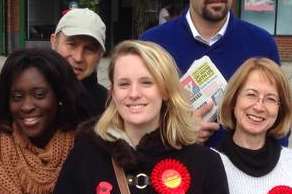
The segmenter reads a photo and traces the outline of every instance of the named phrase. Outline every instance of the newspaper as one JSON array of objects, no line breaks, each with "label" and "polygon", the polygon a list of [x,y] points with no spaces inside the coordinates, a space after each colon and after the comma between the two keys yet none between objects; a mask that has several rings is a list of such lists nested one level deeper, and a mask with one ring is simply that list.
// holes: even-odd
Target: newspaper
[{"label": "newspaper", "polygon": [[214,105],[212,109],[209,113],[205,115],[204,119],[208,121],[212,121],[216,120],[217,114],[218,106],[223,95],[224,90],[227,84],[226,80],[208,56],[203,56],[201,59],[195,60],[191,66],[186,73],[182,76],[180,80],[183,86],[186,90],[190,92],[191,101],[192,105],[196,110],[208,102],[212,101]]}]

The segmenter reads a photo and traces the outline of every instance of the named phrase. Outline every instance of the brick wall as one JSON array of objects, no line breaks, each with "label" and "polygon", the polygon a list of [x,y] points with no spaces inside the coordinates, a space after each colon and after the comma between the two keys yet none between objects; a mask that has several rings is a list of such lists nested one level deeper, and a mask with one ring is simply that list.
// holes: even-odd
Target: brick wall
[{"label": "brick wall", "polygon": [[277,36],[279,37],[275,37],[275,39],[277,43],[280,55],[282,61],[287,61],[292,62],[292,36]]},{"label": "brick wall", "polygon": [[7,52],[10,53],[17,48],[20,48],[19,39],[20,27],[19,18],[19,14],[20,10],[19,9],[19,5],[21,0],[8,0],[7,3]]},{"label": "brick wall", "polygon": [[7,3],[7,31],[10,32],[19,32],[19,4],[18,0],[8,0]]}]

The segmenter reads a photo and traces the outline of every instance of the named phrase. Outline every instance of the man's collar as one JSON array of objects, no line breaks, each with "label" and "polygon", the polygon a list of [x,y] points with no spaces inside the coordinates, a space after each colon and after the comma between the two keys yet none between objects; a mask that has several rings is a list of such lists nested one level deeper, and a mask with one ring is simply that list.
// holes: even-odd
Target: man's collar
[{"label": "man's collar", "polygon": [[199,41],[207,45],[211,46],[217,42],[225,33],[227,29],[228,24],[230,19],[230,11],[228,12],[227,17],[227,18],[224,24],[218,32],[209,40],[205,40],[199,33],[192,21],[191,17],[190,10],[188,10],[186,16],[185,15],[188,24],[190,28],[194,38]]}]

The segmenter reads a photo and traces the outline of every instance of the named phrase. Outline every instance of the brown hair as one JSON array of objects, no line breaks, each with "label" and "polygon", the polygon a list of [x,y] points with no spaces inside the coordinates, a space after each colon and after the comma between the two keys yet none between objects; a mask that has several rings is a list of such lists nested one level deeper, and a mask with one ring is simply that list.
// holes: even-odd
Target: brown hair
[{"label": "brown hair", "polygon": [[287,78],[281,69],[280,66],[273,61],[267,58],[250,58],[244,62],[234,74],[229,81],[222,102],[219,112],[218,119],[224,127],[229,129],[234,130],[236,126],[236,119],[234,115],[234,108],[238,95],[239,91],[245,83],[246,79],[252,71],[259,71],[270,81],[276,85],[279,94],[280,102],[279,109],[279,113],[276,121],[273,126],[268,132],[268,134],[274,137],[281,137],[285,135],[289,130],[291,124],[292,114],[292,104],[291,91],[288,79]]}]

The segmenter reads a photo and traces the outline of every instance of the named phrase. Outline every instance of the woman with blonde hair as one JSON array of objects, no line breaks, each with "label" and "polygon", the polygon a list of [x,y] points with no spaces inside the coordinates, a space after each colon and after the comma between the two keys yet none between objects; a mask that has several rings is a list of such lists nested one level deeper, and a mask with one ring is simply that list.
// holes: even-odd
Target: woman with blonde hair
[{"label": "woman with blonde hair", "polygon": [[287,134],[291,126],[292,112],[292,100],[291,89],[285,75],[277,64],[271,60],[266,58],[251,58],[244,62],[232,77],[229,82],[224,96],[219,114],[219,122],[230,132],[217,149],[222,153],[221,157],[223,161],[227,175],[230,193],[237,194],[251,193],[256,194],[271,194],[291,192],[292,168],[292,151],[287,148],[281,147],[277,140]]},{"label": "woman with blonde hair", "polygon": [[[192,117],[192,109],[179,82],[179,77],[175,63],[171,56],[159,46],[153,43],[132,40],[121,43],[113,50],[111,63],[109,67],[109,77],[111,84],[111,98],[108,106],[96,125],[86,133],[81,133],[69,158],[65,164],[56,187],[55,193],[95,193],[100,194],[104,192],[111,193],[161,193],[224,194],[228,193],[226,178],[222,163],[218,154],[195,143],[196,139],[195,124]],[[82,128],[90,128],[88,123]]]}]

